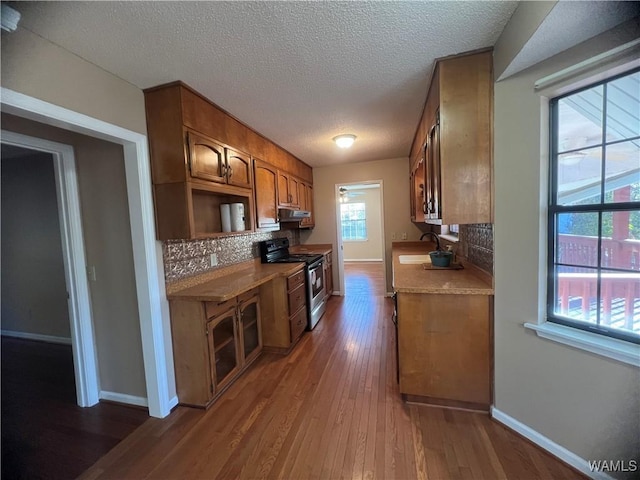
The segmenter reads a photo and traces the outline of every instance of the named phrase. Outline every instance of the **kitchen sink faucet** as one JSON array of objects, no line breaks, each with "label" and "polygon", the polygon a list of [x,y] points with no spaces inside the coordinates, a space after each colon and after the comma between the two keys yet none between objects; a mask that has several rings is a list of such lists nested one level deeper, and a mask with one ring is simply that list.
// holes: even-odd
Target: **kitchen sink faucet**
[{"label": "kitchen sink faucet", "polygon": [[439,237],[436,233],[432,232],[425,232],[427,233],[423,233],[420,238],[421,242],[423,240],[425,236],[431,236],[435,239],[436,243],[436,250],[439,251],[441,250],[440,238]]}]

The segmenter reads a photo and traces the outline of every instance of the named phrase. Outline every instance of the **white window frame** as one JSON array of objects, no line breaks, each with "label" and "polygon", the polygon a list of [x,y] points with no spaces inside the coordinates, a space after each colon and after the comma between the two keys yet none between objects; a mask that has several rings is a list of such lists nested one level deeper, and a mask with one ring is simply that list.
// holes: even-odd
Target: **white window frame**
[{"label": "white window frame", "polygon": [[611,359],[640,368],[640,345],[629,342],[550,322],[546,320],[547,297],[547,253],[546,248],[548,236],[547,220],[548,208],[548,184],[550,161],[548,153],[549,137],[550,130],[543,125],[549,125],[549,102],[551,98],[596,82],[610,78],[639,67],[640,61],[632,51],[638,42],[634,41],[581,63],[545,77],[535,82],[536,93],[540,96],[541,114],[540,157],[541,161],[540,178],[540,210],[539,225],[541,250],[538,259],[539,268],[538,289],[538,323],[528,322],[523,324],[524,328],[535,331],[538,337]]},{"label": "white window frame", "polygon": [[368,240],[367,217],[366,202],[349,202],[345,203],[340,203],[340,214],[341,212],[340,224],[342,229],[342,210],[343,206],[356,205],[363,205],[363,208],[365,217],[364,219],[360,219],[357,221],[363,220],[364,222],[365,233],[365,237],[361,238],[348,238],[342,235],[343,242],[351,243],[352,242],[367,242]]}]

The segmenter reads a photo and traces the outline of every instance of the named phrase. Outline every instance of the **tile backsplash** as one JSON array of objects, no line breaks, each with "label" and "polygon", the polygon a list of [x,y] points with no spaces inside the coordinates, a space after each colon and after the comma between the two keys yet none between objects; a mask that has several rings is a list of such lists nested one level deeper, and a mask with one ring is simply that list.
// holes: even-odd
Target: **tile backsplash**
[{"label": "tile backsplash", "polygon": [[493,258],[494,254],[493,247],[493,224],[469,224],[467,225],[459,225],[459,242],[455,244],[443,238],[442,241],[443,245],[454,245],[454,250],[465,258],[470,262],[489,274],[493,275]]},{"label": "tile backsplash", "polygon": [[[283,230],[282,231],[244,234],[209,239],[189,240],[172,240],[163,242],[163,257],[166,283],[171,283],[182,279],[253,259],[259,257],[259,251],[258,242],[275,238],[288,237],[291,245],[298,245],[300,241],[299,230]],[[210,259],[212,252],[217,254],[218,266],[210,267]]]},{"label": "tile backsplash", "polygon": [[472,224],[470,225],[460,225],[459,230],[461,253],[472,263],[488,273],[493,274],[493,258],[494,254],[493,241],[493,224]]}]

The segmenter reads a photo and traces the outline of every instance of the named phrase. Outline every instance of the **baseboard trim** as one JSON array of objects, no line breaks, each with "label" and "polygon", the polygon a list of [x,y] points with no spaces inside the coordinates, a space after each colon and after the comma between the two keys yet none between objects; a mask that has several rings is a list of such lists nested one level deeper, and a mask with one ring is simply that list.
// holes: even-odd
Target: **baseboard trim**
[{"label": "baseboard trim", "polygon": [[[113,392],[105,391],[100,390],[99,395],[99,399],[104,400],[116,402],[124,404],[133,405],[143,407],[148,407],[148,403],[147,398]],[[177,405],[177,397],[175,397],[176,403]]]},{"label": "baseboard trim", "polygon": [[31,340],[40,341],[50,343],[60,344],[71,345],[71,338],[62,337],[49,335],[37,334],[33,333],[12,331],[6,330],[0,330],[0,335],[15,338]]},{"label": "baseboard trim", "polygon": [[588,461],[582,458],[531,428],[505,413],[493,407],[491,409],[491,417],[505,426],[513,430],[559,459],[585,475],[596,480],[615,480],[604,472],[591,471]]},{"label": "baseboard trim", "polygon": [[168,404],[170,410],[177,406],[179,402],[177,395],[170,399]]}]

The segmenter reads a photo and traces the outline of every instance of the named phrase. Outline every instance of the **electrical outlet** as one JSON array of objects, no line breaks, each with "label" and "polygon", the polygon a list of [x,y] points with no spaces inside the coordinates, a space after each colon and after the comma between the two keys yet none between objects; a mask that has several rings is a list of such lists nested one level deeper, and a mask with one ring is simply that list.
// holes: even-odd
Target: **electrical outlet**
[{"label": "electrical outlet", "polygon": [[402,232],[401,237],[402,240],[407,240],[407,234],[406,232]]},{"label": "electrical outlet", "polygon": [[218,260],[217,255],[216,253],[212,253],[210,256],[210,266],[217,266],[218,264]]},{"label": "electrical outlet", "polygon": [[397,235],[396,232],[392,232],[391,238],[393,239],[391,240],[395,240],[397,239]]}]

